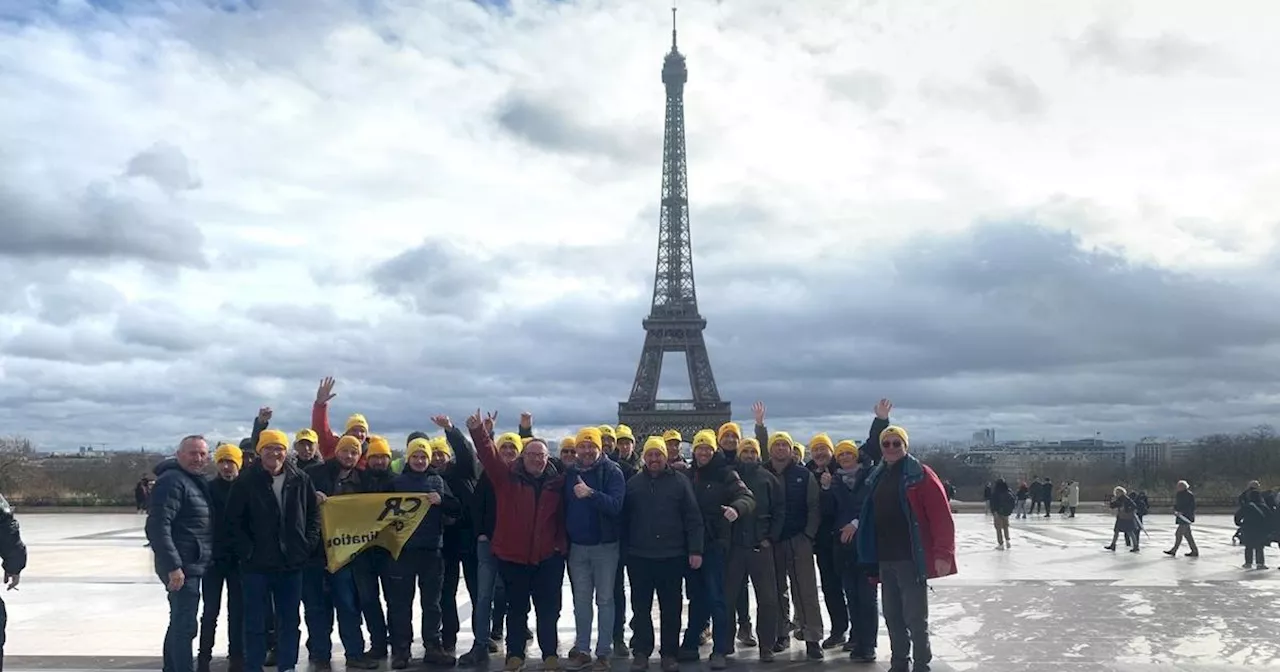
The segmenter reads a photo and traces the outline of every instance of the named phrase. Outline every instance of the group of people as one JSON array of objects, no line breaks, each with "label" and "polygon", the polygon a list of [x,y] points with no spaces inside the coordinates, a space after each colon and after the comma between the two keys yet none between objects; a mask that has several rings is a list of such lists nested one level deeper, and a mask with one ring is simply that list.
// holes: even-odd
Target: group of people
[{"label": "group of people", "polygon": [[[910,454],[907,430],[889,423],[890,402],[878,403],[867,443],[818,436],[803,444],[765,426],[765,406],[757,402],[752,436],[732,422],[695,432],[687,459],[679,431],[637,438],[627,426],[591,426],[555,442],[535,434],[532,414],[522,414],[515,432],[496,433],[497,415],[474,413],[461,429],[443,414],[431,419],[443,436],[411,433],[401,457],[356,413],[337,435],[327,421],[335,381],[327,377],[318,388],[311,426],[290,437],[270,427],[271,410],[261,409],[249,440],[214,449],[215,477],[204,476],[210,448],[200,436],[184,437],[174,458],[159,466],[146,527],[158,575],[169,591],[170,622],[164,645],[164,670],[192,669],[192,642],[199,635],[198,669],[208,669],[225,588],[230,668],[258,672],[268,665],[292,671],[300,655],[300,611],[304,613],[311,670],[328,666],[335,620],[348,669],[374,669],[389,655],[393,670],[410,665],[414,594],[418,592],[424,665],[483,665],[502,648],[508,672],[524,669],[529,639],[537,638],[543,669],[608,670],[611,657],[630,657],[634,671],[647,670],[655,653],[664,672],[705,657],[713,669],[723,669],[738,645],[756,647],[766,663],[800,639],[810,660],[842,647],[854,661],[874,662],[881,605],[895,672],[930,670],[927,581],[956,573],[954,526],[947,496],[936,474]],[[432,505],[397,559],[378,547],[367,548],[335,573],[324,568],[319,512],[328,498],[354,492],[425,492]],[[570,582],[576,637],[563,661],[556,640],[565,572]],[[456,660],[460,578],[472,605],[473,646]],[[657,635],[651,614],[656,596],[659,613]],[[758,608],[748,609],[748,584]],[[682,592],[689,604],[684,623]]]}]

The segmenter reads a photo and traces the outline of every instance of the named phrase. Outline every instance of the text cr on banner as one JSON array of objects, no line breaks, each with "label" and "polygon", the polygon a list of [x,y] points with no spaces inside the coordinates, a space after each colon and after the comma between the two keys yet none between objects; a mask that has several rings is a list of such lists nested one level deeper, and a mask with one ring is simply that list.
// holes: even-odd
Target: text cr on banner
[{"label": "text cr on banner", "polygon": [[405,544],[424,518],[431,505],[425,494],[403,493],[369,493],[333,496],[326,499],[320,506],[323,539],[328,571],[333,574],[348,563],[362,550],[376,546],[386,548],[393,558],[397,558]]}]

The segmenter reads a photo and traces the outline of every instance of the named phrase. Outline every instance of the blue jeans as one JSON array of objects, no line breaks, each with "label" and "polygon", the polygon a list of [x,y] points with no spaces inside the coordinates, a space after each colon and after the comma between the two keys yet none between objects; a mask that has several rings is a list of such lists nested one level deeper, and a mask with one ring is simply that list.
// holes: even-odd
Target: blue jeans
[{"label": "blue jeans", "polygon": [[618,565],[619,543],[587,545],[572,544],[570,548],[569,565],[573,576],[572,589],[576,634],[574,648],[585,653],[590,652],[593,617],[593,599],[598,614],[599,628],[595,653],[597,657],[610,657],[615,616],[614,583]]},{"label": "blue jeans", "polygon": [[498,571],[498,561],[492,556],[490,540],[477,541],[477,599],[472,617],[473,632],[475,639],[474,649],[478,651],[488,651],[487,647],[496,624],[499,631],[506,612],[506,591]]},{"label": "blue jeans", "polygon": [[[163,672],[190,672],[194,669],[193,656],[193,642],[198,632],[197,621],[201,597],[201,576],[187,576],[183,586],[177,591],[167,592],[170,609],[169,625],[165,635],[163,649]],[[162,582],[167,582],[167,577],[160,577]]]},{"label": "blue jeans", "polygon": [[733,653],[732,639],[733,635],[732,623],[728,619],[724,582],[725,572],[725,551],[717,544],[710,544],[703,553],[701,567],[697,570],[689,570],[686,576],[688,591],[688,625],[681,648],[696,651],[699,647],[701,634],[710,621],[713,631],[712,655],[729,655]]},{"label": "blue jeans", "polygon": [[332,635],[335,610],[337,614],[339,638],[343,645],[346,659],[359,658],[364,655],[364,641],[353,567],[349,564],[331,575],[324,565],[307,565],[302,571],[302,596],[308,633],[307,644],[309,661],[330,661],[332,656]]},{"label": "blue jeans", "polygon": [[300,607],[302,587],[302,570],[262,573],[244,571],[242,581],[245,598],[245,672],[262,672],[267,648],[268,606],[274,604],[276,641],[276,655],[277,669],[283,672],[295,669],[298,661],[300,634]]}]

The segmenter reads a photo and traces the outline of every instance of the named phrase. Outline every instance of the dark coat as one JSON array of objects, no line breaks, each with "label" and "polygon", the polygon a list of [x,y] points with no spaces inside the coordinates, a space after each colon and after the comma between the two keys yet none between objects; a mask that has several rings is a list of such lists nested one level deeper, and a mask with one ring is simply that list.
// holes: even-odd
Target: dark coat
[{"label": "dark coat", "polygon": [[429,507],[425,517],[405,544],[405,548],[428,549],[441,549],[444,543],[444,516],[458,516],[461,508],[460,503],[438,471],[430,467],[422,472],[417,472],[406,466],[405,470],[393,480],[392,486],[394,491],[410,493],[438,493],[441,497],[441,505]]},{"label": "dark coat", "polygon": [[493,487],[486,473],[482,473],[474,491],[471,509],[472,513],[472,518],[477,536],[484,536],[492,540],[496,525],[497,505]]},{"label": "dark coat", "polygon": [[204,476],[189,473],[182,469],[176,460],[169,460],[157,466],[157,481],[151,496],[145,529],[147,538],[154,553],[154,565],[157,573],[163,580],[174,570],[181,569],[187,577],[201,577],[213,559],[213,525],[208,484]]},{"label": "dark coat", "polygon": [[474,522],[471,517],[474,494],[481,471],[475,448],[458,427],[453,427],[445,432],[446,439],[454,455],[454,459],[440,473],[452,497],[456,498],[459,507],[446,514],[451,520],[444,526],[444,546],[461,554],[474,555],[477,535]]},{"label": "dark coat", "polygon": [[[1196,501],[1194,493],[1189,489],[1175,492],[1174,510],[1175,512],[1175,524],[1184,523],[1195,523]],[[1179,520],[1179,515],[1186,520]]]},{"label": "dark coat", "polygon": [[319,507],[314,485],[307,474],[286,460],[284,464],[283,507],[277,500],[272,488],[273,477],[258,462],[245,468],[232,486],[227,505],[227,517],[238,560],[246,571],[256,573],[288,572],[301,569],[322,541]]},{"label": "dark coat", "polygon": [[629,557],[652,559],[665,559],[703,554],[705,541],[703,518],[689,478],[669,467],[655,475],[651,475],[645,469],[627,481],[627,490],[623,502],[622,530],[625,554]]},{"label": "dark coat", "polygon": [[734,469],[729,466],[722,452],[717,450],[705,466],[698,466],[695,460],[689,472],[696,500],[703,517],[705,546],[709,548],[713,545],[728,551],[733,523],[726,519],[722,507],[729,506],[737,511],[739,518],[750,515],[754,512],[755,502],[753,495]]},{"label": "dark coat", "polygon": [[737,462],[736,468],[745,483],[752,493],[755,503],[752,515],[741,517],[733,526],[733,546],[740,548],[757,548],[765,539],[775,543],[780,540],[785,519],[786,503],[781,483],[771,472],[758,463]]},{"label": "dark coat", "polygon": [[812,541],[816,538],[821,520],[820,497],[820,488],[812,473],[807,469],[793,460],[780,471],[775,471],[771,462],[767,467],[777,476],[783,487],[786,501],[786,513],[781,539],[786,540],[802,534]]},{"label": "dark coat", "polygon": [[[626,488],[626,482],[618,465],[611,460],[602,457],[585,470],[577,465],[569,467],[564,480],[565,526],[567,536],[571,544],[592,545],[617,543],[620,539],[620,520]],[[579,499],[573,492],[579,478],[594,491],[590,497]]]},{"label": "dark coat", "polygon": [[27,550],[20,534],[20,527],[7,500],[0,495],[0,558],[3,562],[3,571],[6,575],[15,576],[20,575],[27,565]]},{"label": "dark coat", "polygon": [[234,565],[236,560],[234,544],[226,517],[227,503],[234,480],[227,480],[215,474],[208,482],[212,514],[213,536],[213,562],[223,566]]}]

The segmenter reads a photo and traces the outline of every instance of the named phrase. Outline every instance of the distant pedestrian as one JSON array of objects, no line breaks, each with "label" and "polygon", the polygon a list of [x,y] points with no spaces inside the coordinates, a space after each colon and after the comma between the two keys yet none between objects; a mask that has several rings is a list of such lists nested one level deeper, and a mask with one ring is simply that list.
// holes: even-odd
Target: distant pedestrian
[{"label": "distant pedestrian", "polygon": [[1264,550],[1270,541],[1270,512],[1264,504],[1261,492],[1254,490],[1248,494],[1246,501],[1241,505],[1234,517],[1234,522],[1240,529],[1240,539],[1244,549],[1245,557],[1244,568],[1266,569]]},{"label": "distant pedestrian", "polygon": [[1005,479],[998,479],[992,487],[992,493],[990,503],[999,551],[1012,546],[1009,532],[1009,516],[1013,513],[1016,502]]},{"label": "distant pedestrian", "polygon": [[[27,565],[27,550],[21,538],[19,525],[7,500],[0,495],[0,558],[3,562],[3,576],[6,590],[13,590],[18,587],[21,573]],[[5,634],[7,623],[7,611],[4,601],[0,598],[0,670],[3,670]]]},{"label": "distant pedestrian", "polygon": [[190,435],[181,440],[174,460],[166,460],[157,467],[158,480],[151,495],[145,531],[154,554],[154,566],[161,583],[167,587],[170,608],[169,623],[163,646],[163,672],[189,672],[193,670],[193,642],[198,632],[197,620],[201,597],[201,580],[213,556],[213,531],[209,486],[203,474],[209,455],[207,442],[201,435]]},{"label": "distant pedestrian", "polygon": [[1175,522],[1177,526],[1173,548],[1164,552],[1167,556],[1175,556],[1184,538],[1191,549],[1185,557],[1199,557],[1198,548],[1192,534],[1191,527],[1195,520],[1196,503],[1194,494],[1191,490],[1188,481],[1182,480],[1177,483],[1174,504]]}]

